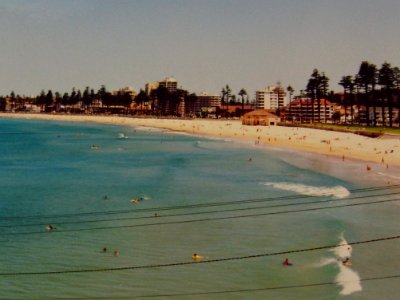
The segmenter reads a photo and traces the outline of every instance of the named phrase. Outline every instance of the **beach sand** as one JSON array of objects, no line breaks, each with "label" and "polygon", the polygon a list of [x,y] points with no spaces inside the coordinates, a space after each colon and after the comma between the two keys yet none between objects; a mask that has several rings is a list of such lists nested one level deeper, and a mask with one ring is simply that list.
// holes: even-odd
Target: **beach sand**
[{"label": "beach sand", "polygon": [[338,132],[305,128],[273,126],[245,126],[238,120],[189,119],[137,118],[129,117],[111,116],[68,115],[48,114],[1,113],[0,117],[49,120],[61,121],[92,122],[117,125],[150,127],[191,134],[218,138],[239,140],[250,143],[258,147],[266,147],[270,149],[287,149],[292,153],[301,152],[321,155],[330,159],[334,158],[333,163],[356,161],[361,163],[365,172],[391,173],[394,181],[399,181],[400,177],[395,176],[400,168],[400,136],[396,136],[380,138],[371,138],[351,133]]}]

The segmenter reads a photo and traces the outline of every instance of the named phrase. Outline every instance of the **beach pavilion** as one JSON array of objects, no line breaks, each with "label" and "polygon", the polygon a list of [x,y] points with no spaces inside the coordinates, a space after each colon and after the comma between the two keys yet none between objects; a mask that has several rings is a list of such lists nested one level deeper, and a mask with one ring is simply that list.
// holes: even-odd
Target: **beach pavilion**
[{"label": "beach pavilion", "polygon": [[272,126],[276,125],[281,121],[279,117],[265,109],[259,109],[248,113],[244,114],[242,118],[242,124],[245,125],[249,125],[258,126],[256,125]]}]

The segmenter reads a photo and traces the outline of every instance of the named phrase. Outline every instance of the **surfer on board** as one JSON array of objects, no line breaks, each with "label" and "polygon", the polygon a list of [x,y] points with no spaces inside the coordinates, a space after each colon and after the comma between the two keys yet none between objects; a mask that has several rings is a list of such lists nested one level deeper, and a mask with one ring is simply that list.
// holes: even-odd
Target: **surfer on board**
[{"label": "surfer on board", "polygon": [[200,260],[204,258],[204,257],[197,254],[198,253],[193,253],[192,256],[192,260]]}]

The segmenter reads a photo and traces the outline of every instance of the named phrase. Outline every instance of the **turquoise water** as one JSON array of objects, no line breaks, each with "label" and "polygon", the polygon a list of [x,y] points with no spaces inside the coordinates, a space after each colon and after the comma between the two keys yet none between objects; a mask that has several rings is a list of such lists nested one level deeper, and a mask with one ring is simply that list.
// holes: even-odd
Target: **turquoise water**
[{"label": "turquoise water", "polygon": [[[294,166],[274,153],[242,144],[146,129],[94,124],[0,119],[0,299],[35,299],[67,298],[72,299],[131,299],[145,297],[166,299],[399,299],[398,278],[364,281],[359,279],[397,275],[400,265],[400,246],[397,240],[354,245],[350,254],[326,249],[276,255],[283,252],[398,235],[398,202],[318,210],[311,209],[365,201],[395,199],[400,189],[361,192],[354,189],[364,189],[370,186],[329,176],[318,171]],[[336,261],[343,255],[352,257],[352,267],[344,267]],[[200,262],[192,263],[192,252],[205,257]],[[281,262],[288,257],[294,266],[284,267]],[[138,204],[130,203],[133,198],[143,198]],[[51,223],[55,228],[52,232],[45,229]],[[310,201],[323,201],[318,204],[305,204]],[[345,200],[358,195],[358,200]],[[382,256],[391,258],[382,262]],[[335,284],[344,279],[344,285]]]}]

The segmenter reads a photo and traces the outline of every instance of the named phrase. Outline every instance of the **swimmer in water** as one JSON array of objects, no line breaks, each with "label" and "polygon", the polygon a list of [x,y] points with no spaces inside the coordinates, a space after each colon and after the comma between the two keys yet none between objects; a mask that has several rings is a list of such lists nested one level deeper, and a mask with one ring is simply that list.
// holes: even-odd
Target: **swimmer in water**
[{"label": "swimmer in water", "polygon": [[200,260],[204,258],[204,257],[197,254],[198,253],[193,253],[192,256],[192,260]]},{"label": "swimmer in water", "polygon": [[46,227],[47,231],[51,231],[56,228],[51,224],[48,224]]},{"label": "swimmer in water", "polygon": [[348,266],[352,265],[351,264],[350,258],[348,257],[343,260],[342,261],[343,265]]},{"label": "swimmer in water", "polygon": [[138,204],[140,202],[144,200],[144,198],[143,197],[137,198],[130,200],[130,202],[134,204]]},{"label": "swimmer in water", "polygon": [[288,258],[287,258],[281,263],[285,266],[290,266],[293,264],[289,262]]}]

